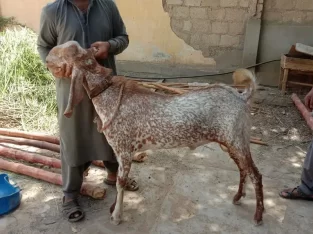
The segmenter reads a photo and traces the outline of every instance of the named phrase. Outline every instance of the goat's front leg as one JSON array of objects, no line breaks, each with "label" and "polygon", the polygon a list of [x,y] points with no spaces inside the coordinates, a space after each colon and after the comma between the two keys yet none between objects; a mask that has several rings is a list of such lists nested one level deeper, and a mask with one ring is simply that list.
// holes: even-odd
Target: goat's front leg
[{"label": "goat's front leg", "polygon": [[117,194],[115,203],[112,206],[110,210],[112,214],[111,215],[111,223],[115,225],[117,225],[121,222],[123,213],[123,205],[124,189],[126,185],[128,179],[128,175],[131,167],[132,158],[130,153],[124,153],[119,155],[118,154],[117,159],[119,164],[118,173],[116,184]]}]

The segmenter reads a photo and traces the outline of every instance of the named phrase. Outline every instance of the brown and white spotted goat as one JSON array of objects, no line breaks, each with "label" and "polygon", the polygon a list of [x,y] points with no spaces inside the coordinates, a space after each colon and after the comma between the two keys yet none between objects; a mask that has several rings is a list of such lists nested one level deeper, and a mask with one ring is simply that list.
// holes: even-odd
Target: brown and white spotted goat
[{"label": "brown and white spotted goat", "polygon": [[263,194],[262,177],[252,159],[250,149],[250,115],[248,101],[252,96],[256,86],[254,76],[246,70],[238,70],[252,81],[245,91],[241,94],[231,87],[221,84],[217,84],[179,95],[169,95],[153,92],[141,86],[136,82],[120,76],[111,76],[111,70],[99,65],[93,55],[93,49],[84,50],[77,42],[71,41],[64,44],[54,47],[46,58],[47,66],[54,76],[59,79],[65,64],[72,66],[71,83],[68,105],[64,115],[69,117],[77,104],[84,98],[84,88],[93,104],[98,115],[97,122],[99,131],[103,133],[114,150],[119,164],[116,201],[111,208],[111,222],[118,225],[122,218],[124,185],[130,171],[133,153],[150,149],[167,149],[181,147],[195,148],[210,142],[216,142],[227,148],[230,156],[238,166],[240,174],[240,180],[238,192],[233,199],[233,204],[238,204],[241,197],[245,196],[245,187],[246,177],[249,176],[254,186],[256,195],[256,209],[254,217],[255,224],[262,224],[263,207]]}]

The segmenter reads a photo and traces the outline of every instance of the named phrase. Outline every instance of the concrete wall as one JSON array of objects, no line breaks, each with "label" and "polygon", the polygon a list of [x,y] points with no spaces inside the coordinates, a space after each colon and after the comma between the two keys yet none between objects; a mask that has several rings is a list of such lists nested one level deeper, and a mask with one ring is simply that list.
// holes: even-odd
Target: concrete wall
[{"label": "concrete wall", "polygon": [[[215,59],[202,56],[202,52],[193,48],[186,43],[173,32],[170,25],[170,16],[164,11],[161,0],[134,0],[130,1],[116,0],[115,1],[125,22],[131,41],[129,48],[122,54],[118,56],[118,59],[125,60],[151,62],[161,62],[187,64],[215,65]],[[38,32],[40,12],[42,7],[53,0],[19,0],[18,5],[15,1],[9,0],[0,0],[1,14],[6,17],[14,16],[18,22],[26,25]]]},{"label": "concrete wall", "polygon": [[313,22],[313,0],[266,0],[264,4],[264,11],[263,20],[269,22],[283,23],[294,24],[308,24]]},{"label": "concrete wall", "polygon": [[165,62],[187,64],[198,64],[215,65],[215,60],[209,57],[205,58],[202,54],[202,52],[193,48],[181,38],[176,35],[171,28],[171,21],[169,15],[164,11],[161,0],[131,0],[133,1],[116,0],[117,5],[124,20],[129,34],[131,42],[129,48],[118,58],[122,60],[130,60],[150,62]]},{"label": "concrete wall", "polygon": [[246,21],[252,17],[256,17],[257,2],[257,0],[184,0],[165,0],[163,1],[165,9],[169,14],[171,18],[171,25],[174,32],[188,44],[190,44],[193,48],[202,50],[205,56],[215,56],[236,49],[242,49],[244,40]]},{"label": "concrete wall", "polygon": [[21,23],[26,25],[36,31],[38,30],[39,26],[39,20],[41,9],[41,8],[49,2],[51,2],[51,0],[0,0],[0,12],[1,16],[8,17],[15,17],[17,21]]}]

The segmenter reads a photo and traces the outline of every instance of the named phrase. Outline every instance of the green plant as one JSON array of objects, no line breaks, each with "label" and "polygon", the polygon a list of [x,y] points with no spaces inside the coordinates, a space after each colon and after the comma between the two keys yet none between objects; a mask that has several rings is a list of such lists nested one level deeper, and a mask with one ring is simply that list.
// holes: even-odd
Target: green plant
[{"label": "green plant", "polygon": [[16,26],[5,29],[0,35],[0,86],[0,111],[9,123],[13,123],[24,130],[34,130],[55,133],[57,128],[56,112],[57,108],[56,105],[55,82],[54,78],[45,67],[40,59],[36,46],[37,35],[31,30],[25,27],[19,26]]}]

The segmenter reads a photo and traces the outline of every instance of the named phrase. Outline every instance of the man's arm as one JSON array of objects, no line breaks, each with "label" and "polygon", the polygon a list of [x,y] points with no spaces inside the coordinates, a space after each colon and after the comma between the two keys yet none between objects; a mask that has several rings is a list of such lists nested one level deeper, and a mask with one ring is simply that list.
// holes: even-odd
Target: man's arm
[{"label": "man's arm", "polygon": [[49,17],[46,11],[46,8],[43,8],[40,18],[40,24],[39,35],[37,41],[37,49],[41,58],[44,64],[46,62],[45,60],[48,54],[53,47],[56,46],[57,42],[57,36],[55,26],[53,21],[51,17]]},{"label": "man's arm", "polygon": [[108,41],[110,45],[109,53],[116,55],[121,53],[128,47],[129,41],[128,35],[126,31],[126,28],[120,14],[118,9],[115,3],[112,0],[111,7],[112,12],[113,32],[113,38],[109,40]]}]

